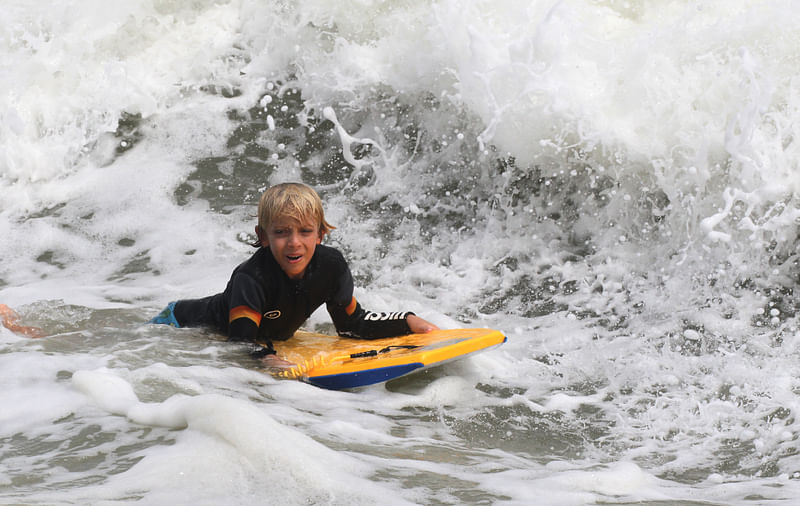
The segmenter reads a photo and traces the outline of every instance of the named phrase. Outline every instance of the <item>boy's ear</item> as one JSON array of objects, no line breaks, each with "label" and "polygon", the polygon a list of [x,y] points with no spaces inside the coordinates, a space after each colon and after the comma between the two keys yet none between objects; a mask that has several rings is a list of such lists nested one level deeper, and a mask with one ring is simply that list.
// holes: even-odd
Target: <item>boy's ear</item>
[{"label": "boy's ear", "polygon": [[260,226],[256,225],[255,228],[255,232],[257,236],[259,243],[264,247],[268,247],[268,240],[267,235]]}]

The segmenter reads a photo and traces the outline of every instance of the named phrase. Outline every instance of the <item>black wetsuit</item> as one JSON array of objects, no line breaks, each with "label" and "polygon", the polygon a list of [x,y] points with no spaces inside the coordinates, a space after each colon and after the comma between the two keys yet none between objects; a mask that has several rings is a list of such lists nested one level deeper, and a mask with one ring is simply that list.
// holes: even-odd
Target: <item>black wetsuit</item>
[{"label": "black wetsuit", "polygon": [[289,339],[315,310],[325,303],[339,335],[368,339],[410,334],[406,318],[411,312],[374,313],[364,310],[353,296],[353,282],[350,270],[342,254],[336,249],[318,244],[302,279],[290,279],[281,268],[268,248],[261,247],[250,258],[235,269],[224,292],[206,298],[176,301],[173,313],[180,325],[186,327],[207,326],[229,336],[229,340],[244,340],[260,343],[274,353],[271,341]]}]

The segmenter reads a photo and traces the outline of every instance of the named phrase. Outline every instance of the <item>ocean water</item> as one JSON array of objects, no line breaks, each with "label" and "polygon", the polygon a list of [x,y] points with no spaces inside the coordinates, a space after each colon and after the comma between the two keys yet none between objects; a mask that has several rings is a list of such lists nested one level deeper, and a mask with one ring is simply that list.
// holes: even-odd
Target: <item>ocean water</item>
[{"label": "ocean water", "polygon": [[[129,2],[6,0],[0,22],[0,300],[51,335],[34,341],[0,328],[0,504],[762,504],[794,504],[800,496],[800,333],[798,329],[800,186],[800,16],[796,2],[731,0],[385,1],[133,0]],[[245,347],[200,330],[145,325],[169,300],[215,294],[250,253],[258,195],[272,183],[300,180],[318,189],[335,230],[326,240],[349,258],[361,303],[373,310],[412,310],[443,327],[493,327],[509,337],[502,347],[416,375],[353,391],[333,392],[263,374]],[[324,308],[308,321],[309,330],[332,331]]]}]

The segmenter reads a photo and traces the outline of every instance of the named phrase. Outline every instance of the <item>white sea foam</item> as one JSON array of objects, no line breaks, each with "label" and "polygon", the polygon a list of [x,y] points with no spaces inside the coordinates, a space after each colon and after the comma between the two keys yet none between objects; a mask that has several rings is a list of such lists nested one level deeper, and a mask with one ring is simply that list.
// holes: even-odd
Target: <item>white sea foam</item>
[{"label": "white sea foam", "polygon": [[[290,502],[369,503],[380,499],[399,504],[403,502],[383,498],[381,488],[362,479],[370,468],[355,459],[334,451],[291,428],[278,423],[268,415],[268,405],[258,406],[246,401],[216,394],[192,396],[177,395],[156,403],[140,402],[131,384],[111,370],[80,370],[73,375],[73,383],[78,390],[88,395],[99,407],[113,415],[125,416],[131,423],[175,429],[186,429],[187,435],[179,438],[175,449],[149,456],[118,477],[111,480],[107,488],[118,493],[146,490],[147,501],[158,501],[169,495],[186,501],[185,491],[171,492],[163,487],[166,477],[174,475],[180,488],[194,482],[203,483],[197,498],[203,501],[216,500],[231,492],[230,482],[234,481],[246,488],[237,492],[238,499],[248,503],[280,501]],[[219,468],[220,457],[229,463],[224,470]]]}]

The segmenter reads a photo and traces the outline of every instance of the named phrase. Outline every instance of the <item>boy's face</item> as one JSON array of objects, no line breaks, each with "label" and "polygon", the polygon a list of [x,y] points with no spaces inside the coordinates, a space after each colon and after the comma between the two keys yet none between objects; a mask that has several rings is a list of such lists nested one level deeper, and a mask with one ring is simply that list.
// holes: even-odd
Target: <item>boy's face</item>
[{"label": "boy's face", "polygon": [[309,263],[315,251],[316,245],[321,243],[322,236],[318,225],[309,220],[301,223],[294,219],[288,217],[275,219],[263,233],[260,228],[256,226],[256,232],[263,247],[269,247],[274,257],[289,278],[294,279],[302,278]]}]

